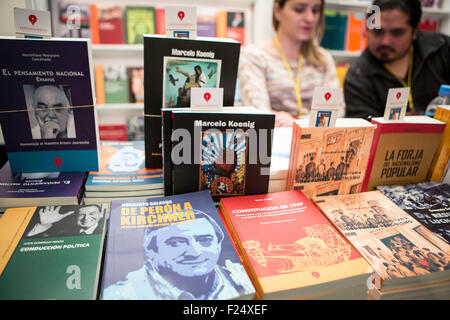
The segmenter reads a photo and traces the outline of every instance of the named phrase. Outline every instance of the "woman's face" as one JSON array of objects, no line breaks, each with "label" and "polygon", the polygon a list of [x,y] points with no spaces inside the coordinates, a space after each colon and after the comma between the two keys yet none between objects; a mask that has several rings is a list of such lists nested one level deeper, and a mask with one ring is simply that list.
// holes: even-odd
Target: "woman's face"
[{"label": "woman's face", "polygon": [[280,8],[278,3],[274,3],[274,11],[275,17],[279,23],[278,30],[276,31],[283,33],[293,39],[299,41],[305,41],[310,40],[313,36],[320,19],[322,0],[287,0],[282,8]]}]

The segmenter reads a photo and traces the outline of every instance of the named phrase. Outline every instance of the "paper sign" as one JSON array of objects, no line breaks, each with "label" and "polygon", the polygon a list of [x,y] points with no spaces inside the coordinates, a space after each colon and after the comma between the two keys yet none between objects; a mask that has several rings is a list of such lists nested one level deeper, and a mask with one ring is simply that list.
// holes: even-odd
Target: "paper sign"
[{"label": "paper sign", "polygon": [[403,88],[390,88],[388,92],[385,111],[384,116],[384,120],[403,120],[404,116],[405,116],[407,107],[410,89],[409,87]]},{"label": "paper sign", "polygon": [[191,99],[190,103],[191,109],[196,110],[218,110],[222,109],[223,105],[223,88],[191,88]]},{"label": "paper sign", "polygon": [[334,127],[335,125],[339,110],[339,106],[343,103],[343,94],[341,88],[332,88],[316,87],[314,90],[311,108],[309,124],[310,127]]},{"label": "paper sign", "polygon": [[49,11],[42,11],[19,8],[14,8],[14,12],[15,30],[16,35],[21,37],[38,38],[47,38],[52,36],[51,29],[51,20]]},{"label": "paper sign", "polygon": [[165,22],[166,34],[168,37],[185,38],[196,38],[197,22],[197,14],[196,7],[172,6],[165,6]]}]

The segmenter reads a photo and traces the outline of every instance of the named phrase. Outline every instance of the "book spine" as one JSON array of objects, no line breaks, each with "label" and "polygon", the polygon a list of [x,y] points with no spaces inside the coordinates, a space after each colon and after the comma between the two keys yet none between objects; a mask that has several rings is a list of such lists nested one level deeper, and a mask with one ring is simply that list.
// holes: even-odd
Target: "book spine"
[{"label": "book spine", "polygon": [[363,180],[360,192],[364,192],[368,190],[367,189],[369,183],[375,157],[378,145],[378,143],[382,129],[380,125],[376,125],[374,136],[373,138],[366,170],[365,176]]},{"label": "book spine", "polygon": [[104,75],[103,66],[102,65],[98,65],[94,67],[95,80],[96,98],[96,104],[104,104],[105,102],[105,96],[104,79]]},{"label": "book spine", "polygon": [[216,37],[221,38],[226,38],[227,36],[227,12],[225,11],[219,11],[217,12],[216,21]]},{"label": "book spine", "polygon": [[164,195],[166,196],[173,195],[172,166],[171,156],[172,146],[171,136],[172,128],[172,113],[169,111],[162,111],[163,117],[162,137],[163,145],[163,164],[164,186]]},{"label": "book spine", "polygon": [[93,3],[89,5],[90,13],[90,20],[91,38],[92,44],[100,44],[99,37],[98,22],[98,18],[97,5]]}]

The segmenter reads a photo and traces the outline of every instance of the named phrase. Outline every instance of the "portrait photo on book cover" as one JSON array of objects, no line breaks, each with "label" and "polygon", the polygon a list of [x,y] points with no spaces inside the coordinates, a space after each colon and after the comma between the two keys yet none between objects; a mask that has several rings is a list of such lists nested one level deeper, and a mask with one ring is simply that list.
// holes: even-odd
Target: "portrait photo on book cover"
[{"label": "portrait photo on book cover", "polygon": [[245,189],[245,180],[248,138],[246,134],[242,133],[233,133],[211,132],[202,132],[201,145],[201,157],[199,190],[209,189],[212,196],[244,195]]},{"label": "portrait photo on book cover", "polygon": [[44,85],[40,86],[28,85],[24,85],[23,88],[31,130],[32,139],[55,139],[76,138],[75,121],[72,106],[71,92],[70,87],[62,85]]},{"label": "portrait photo on book cover", "polygon": [[228,259],[223,252],[224,232],[217,222],[205,212],[193,209],[194,220],[171,223],[165,223],[145,228],[143,233],[142,246],[144,260],[141,265],[136,265],[134,269],[128,269],[124,279],[106,285],[102,295],[104,300],[145,299],[195,300],[228,299],[253,292],[252,285],[240,263]]},{"label": "portrait photo on book cover", "polygon": [[25,238],[36,238],[61,237],[83,235],[100,234],[103,232],[104,220],[106,216],[108,208],[108,204],[100,204],[98,205],[70,206],[45,206],[37,208],[24,234]]},{"label": "portrait photo on book cover", "polygon": [[192,87],[205,88],[218,88],[220,84],[220,77],[222,60],[218,60],[191,58],[169,57],[164,57],[163,88],[163,108],[179,108],[190,107],[190,92]]}]

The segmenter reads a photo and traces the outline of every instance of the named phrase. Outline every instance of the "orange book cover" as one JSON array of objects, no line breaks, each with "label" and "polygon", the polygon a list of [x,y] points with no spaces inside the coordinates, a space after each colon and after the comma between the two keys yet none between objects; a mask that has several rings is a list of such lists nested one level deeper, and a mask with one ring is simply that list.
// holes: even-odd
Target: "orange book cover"
[{"label": "orange book cover", "polygon": [[348,16],[348,22],[346,38],[346,50],[351,51],[360,51],[364,49],[364,34],[363,36],[365,25],[365,18],[364,14],[350,13]]},{"label": "orange book cover", "polygon": [[366,175],[363,182],[362,191],[368,191],[374,190],[377,186],[388,185],[397,185],[419,183],[425,181],[434,156],[445,128],[445,123],[426,116],[405,116],[403,120],[385,120],[381,117],[372,118],[371,122],[377,125],[370,152]]},{"label": "orange book cover", "polygon": [[332,225],[303,193],[299,191],[287,191],[260,195],[225,198],[220,199],[220,209],[241,253],[242,257],[249,269],[249,273],[256,288],[258,299],[302,299],[321,296],[347,290],[360,291],[365,296],[366,282],[372,271],[369,265],[356,250]]},{"label": "orange book cover", "polygon": [[156,34],[165,34],[165,9],[163,8],[157,8],[155,9],[156,23]]},{"label": "orange book cover", "polygon": [[94,68],[95,85],[96,95],[96,104],[105,104],[105,98],[104,79],[104,75],[103,66],[101,65],[96,65]]},{"label": "orange book cover", "polygon": [[441,180],[445,171],[448,162],[450,157],[450,106],[437,106],[435,113],[434,118],[443,122],[447,124],[444,131],[439,145],[432,163],[429,173],[428,180],[433,181],[437,181]]},{"label": "orange book cover", "polygon": [[227,12],[225,11],[219,11],[217,12],[216,21],[216,37],[221,38],[226,38],[227,36]]},{"label": "orange book cover", "polygon": [[371,191],[357,194],[320,197],[313,199],[316,204],[328,218],[369,262],[375,271],[375,285],[379,290],[406,288],[415,283],[437,282],[449,279],[450,273],[450,245],[421,224],[379,191]]},{"label": "orange book cover", "polygon": [[90,5],[89,3],[90,13],[90,20],[91,38],[92,44],[98,44],[100,43],[99,39],[98,20],[97,5],[92,3]]},{"label": "orange book cover", "polygon": [[316,196],[357,193],[361,191],[362,182],[365,176],[369,153],[372,143],[375,126],[364,119],[348,119],[338,118],[335,127],[308,127],[305,121],[295,121],[293,126],[298,128],[292,141],[298,140],[294,150],[291,154],[292,160],[289,170],[290,174],[290,180],[286,190],[301,190],[307,197],[311,198]]}]

